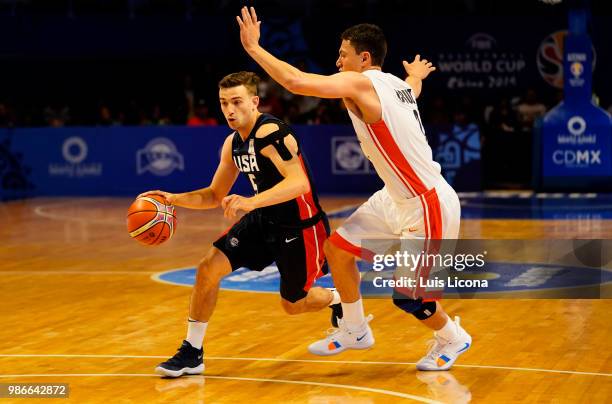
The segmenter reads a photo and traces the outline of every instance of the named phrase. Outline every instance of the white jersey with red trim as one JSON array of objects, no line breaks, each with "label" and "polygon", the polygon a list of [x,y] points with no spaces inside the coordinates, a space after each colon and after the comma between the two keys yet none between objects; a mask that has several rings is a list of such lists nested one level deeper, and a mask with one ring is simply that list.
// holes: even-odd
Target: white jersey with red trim
[{"label": "white jersey with red trim", "polygon": [[372,163],[377,173],[383,181],[392,199],[398,201],[420,195],[443,181],[440,165],[433,160],[432,151],[425,136],[416,101],[411,88],[406,82],[391,74],[376,70],[368,70],[363,72],[372,82],[381,104],[382,114],[381,120],[372,124],[365,123],[349,110],[350,117],[364,153]]}]

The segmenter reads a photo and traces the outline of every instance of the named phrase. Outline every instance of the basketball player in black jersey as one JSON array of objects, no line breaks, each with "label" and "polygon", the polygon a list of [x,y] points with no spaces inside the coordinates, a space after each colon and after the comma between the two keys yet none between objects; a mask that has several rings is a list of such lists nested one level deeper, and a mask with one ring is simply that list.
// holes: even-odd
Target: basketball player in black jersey
[{"label": "basketball player in black jersey", "polygon": [[[319,205],[308,167],[302,155],[298,139],[284,122],[268,114],[258,112],[257,85],[260,79],[252,72],[237,72],[224,77],[218,84],[221,108],[230,128],[235,131],[226,138],[222,148],[220,162],[209,187],[190,192],[176,194],[160,191],[150,191],[140,195],[159,194],[176,206],[195,209],[210,209],[221,206],[227,219],[236,219],[240,211],[247,213],[225,233],[219,237],[199,264],[190,304],[187,336],[175,356],[157,366],[155,372],[167,377],[178,377],[184,374],[198,374],[204,371],[202,344],[209,320],[214,310],[221,279],[242,266],[258,272],[276,261],[281,277],[280,287],[281,305],[288,314],[297,314],[332,307],[332,322],[337,326],[337,317],[342,317],[339,294],[334,290],[312,286],[314,281],[328,272],[322,246],[330,231],[326,216]],[[240,171],[249,177],[255,196],[228,195]]]}]

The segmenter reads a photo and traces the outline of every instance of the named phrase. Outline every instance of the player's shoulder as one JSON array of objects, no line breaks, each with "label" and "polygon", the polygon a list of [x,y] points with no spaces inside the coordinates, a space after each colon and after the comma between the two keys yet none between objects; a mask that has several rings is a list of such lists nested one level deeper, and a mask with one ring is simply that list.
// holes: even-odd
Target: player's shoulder
[{"label": "player's shoulder", "polygon": [[225,147],[231,147],[232,144],[238,132],[234,131],[230,133],[229,133],[224,140],[223,145]]},{"label": "player's shoulder", "polygon": [[285,122],[280,119],[268,114],[265,115],[262,124],[257,128],[255,135],[256,138],[264,138],[276,132],[282,128],[290,131],[288,126]]},{"label": "player's shoulder", "polygon": [[335,74],[340,77],[354,85],[359,84],[369,85],[370,81],[371,81],[367,74],[363,74],[366,72],[347,71],[343,71]]}]

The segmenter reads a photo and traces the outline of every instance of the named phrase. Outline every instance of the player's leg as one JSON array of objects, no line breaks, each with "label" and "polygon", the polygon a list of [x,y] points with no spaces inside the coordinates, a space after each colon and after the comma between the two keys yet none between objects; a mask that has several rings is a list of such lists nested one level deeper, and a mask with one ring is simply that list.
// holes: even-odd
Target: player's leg
[{"label": "player's leg", "polygon": [[[318,311],[330,306],[334,299],[334,291],[328,288],[316,287],[312,287],[307,293],[305,297],[297,301],[293,302],[281,297],[281,305],[287,314],[293,315],[308,312]],[[339,303],[339,296],[336,291],[337,300]]]},{"label": "player's leg", "polygon": [[[449,370],[460,355],[467,351],[472,346],[472,337],[461,327],[459,316],[452,320],[444,311],[442,305],[439,301],[425,301],[419,300],[410,302],[410,300],[401,302],[394,298],[394,303],[399,307],[415,316],[424,325],[434,331],[434,343],[427,354],[417,363],[417,370]],[[439,194],[435,192],[425,198],[429,214],[423,219],[429,222],[431,228],[436,228],[435,222],[443,226],[434,237],[449,240],[457,239],[459,235],[460,213],[460,202],[455,192],[447,184],[438,188]],[[451,240],[444,243],[451,243]]]},{"label": "player's leg", "polygon": [[200,373],[204,370],[202,342],[211,316],[216,304],[219,286],[222,278],[232,271],[242,267],[247,267],[254,270],[261,270],[273,261],[262,238],[262,230],[259,216],[253,212],[244,216],[227,232],[214,242],[212,247],[198,266],[195,285],[192,292],[188,325],[187,338],[173,358],[159,365],[155,370],[160,374],[170,377],[177,377],[183,374],[191,374]]},{"label": "player's leg", "polygon": [[[290,315],[316,311],[339,304],[340,300],[338,292],[334,289],[329,289],[311,285],[327,272],[323,247],[329,231],[324,218],[315,225],[304,229],[287,229],[280,231],[276,260],[281,278],[280,292],[281,296],[281,307]],[[341,312],[336,314],[342,317]]]},{"label": "player's leg", "polygon": [[175,355],[168,360],[159,364],[155,369],[156,373],[169,377],[178,377],[184,374],[199,374],[204,371],[202,342],[211,316],[215,307],[220,283],[223,277],[230,273],[232,268],[228,259],[220,250],[213,246],[199,263],[196,275],[196,281],[192,290],[189,314],[187,335],[181,346]]},{"label": "player's leg", "polygon": [[417,318],[421,323],[434,331],[434,338],[433,343],[426,355],[418,361],[416,367],[420,370],[446,370],[450,369],[460,355],[469,349],[472,343],[472,337],[461,327],[459,316],[453,320],[444,312],[440,303],[431,301],[423,302],[422,298],[416,299],[412,299],[404,297],[394,297],[394,303],[396,306]]},{"label": "player's leg", "polygon": [[335,285],[341,297],[343,317],[339,324],[339,330],[326,338],[309,345],[309,351],[314,354],[321,355],[331,355],[339,353],[347,349],[366,349],[373,345],[375,340],[371,329],[368,324],[372,316],[365,317],[360,290],[360,277],[355,258],[372,259],[373,252],[363,247],[362,243],[366,240],[392,238],[394,234],[384,220],[384,210],[388,208],[387,194],[385,189],[374,194],[369,200],[357,209],[328,240],[325,245],[325,251]]}]

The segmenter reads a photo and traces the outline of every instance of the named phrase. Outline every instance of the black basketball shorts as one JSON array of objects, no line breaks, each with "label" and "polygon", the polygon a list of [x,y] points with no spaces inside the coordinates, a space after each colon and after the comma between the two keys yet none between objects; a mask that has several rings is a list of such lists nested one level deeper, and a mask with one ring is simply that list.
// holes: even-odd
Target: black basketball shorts
[{"label": "black basketball shorts", "polygon": [[325,217],[313,226],[302,229],[281,227],[262,215],[256,210],[245,215],[224,234],[212,244],[228,257],[233,271],[243,267],[255,271],[261,271],[275,261],[280,274],[280,294],[284,299],[293,303],[305,297],[315,280],[328,273],[323,250],[323,244],[329,233],[329,227]]}]

